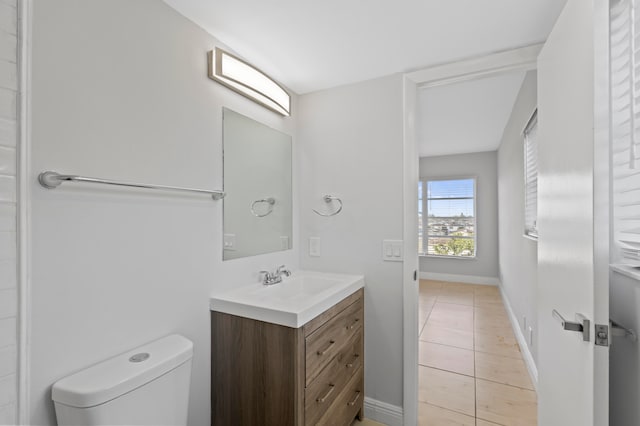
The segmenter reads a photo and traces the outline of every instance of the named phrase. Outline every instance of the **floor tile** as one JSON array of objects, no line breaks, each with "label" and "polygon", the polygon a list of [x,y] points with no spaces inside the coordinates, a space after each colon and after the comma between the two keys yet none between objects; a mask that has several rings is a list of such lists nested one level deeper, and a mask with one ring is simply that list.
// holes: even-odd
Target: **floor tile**
[{"label": "floor tile", "polygon": [[508,313],[501,303],[499,306],[474,306],[474,312],[477,317],[498,317],[509,318]]},{"label": "floor tile", "polygon": [[474,330],[487,333],[505,333],[512,332],[511,323],[506,313],[502,314],[499,309],[491,309],[484,307],[474,307]]},{"label": "floor tile", "polygon": [[487,333],[479,331],[475,331],[474,336],[474,347],[475,351],[488,353],[521,359],[522,356],[517,342],[510,329],[491,333]]},{"label": "floor tile", "polygon": [[420,340],[435,343],[472,350],[474,348],[473,344],[474,340],[473,332],[469,331],[459,330],[430,324],[426,324],[421,333]]},{"label": "floor tile", "polygon": [[496,285],[474,285],[473,288],[475,293],[478,294],[482,293],[483,294],[500,294],[500,288]]},{"label": "floor tile", "polygon": [[352,424],[352,426],[385,426],[384,424],[365,418],[361,421],[360,421],[356,419]]},{"label": "floor tile", "polygon": [[431,312],[435,304],[436,303],[421,303],[419,306],[419,313],[421,320],[420,318],[421,323],[423,318],[426,322],[426,320]]},{"label": "floor tile", "polygon": [[484,293],[475,293],[474,302],[474,306],[481,306],[498,307],[503,308],[503,303],[502,298],[500,294]]},{"label": "floor tile", "polygon": [[439,407],[424,403],[419,403],[419,413],[418,426],[475,426],[475,418]]},{"label": "floor tile", "polygon": [[487,420],[477,419],[476,420],[476,426],[501,426],[496,423],[485,421]]},{"label": "floor tile", "polygon": [[464,414],[475,416],[475,401],[474,378],[445,371],[422,366],[419,366],[419,401],[424,402]]},{"label": "floor tile", "polygon": [[443,283],[439,281],[421,279],[419,283],[420,293],[421,291],[421,294],[424,289],[441,289],[443,285]]},{"label": "floor tile", "polygon": [[466,331],[473,331],[473,307],[469,306],[436,302],[429,318],[429,324]]},{"label": "floor tile", "polygon": [[522,359],[511,358],[487,353],[475,352],[475,373],[476,377],[500,383],[524,388],[534,390],[525,364]]},{"label": "floor tile", "polygon": [[441,283],[433,281],[429,281],[421,280],[419,287],[419,296],[421,300],[427,298],[431,298],[435,299],[441,293],[442,285]]},{"label": "floor tile", "polygon": [[433,305],[437,301],[437,297],[436,295],[432,296],[426,295],[421,294],[419,298],[419,306],[428,305]]},{"label": "floor tile", "polygon": [[447,289],[461,289],[471,291],[475,291],[476,285],[472,284],[465,283],[459,282],[443,282],[442,288]]},{"label": "floor tile", "polygon": [[438,297],[438,302],[457,304],[472,306],[474,305],[474,295],[473,291],[464,290],[448,289],[443,289],[441,293]]},{"label": "floor tile", "polygon": [[429,342],[419,341],[419,364],[426,366],[453,372],[470,376],[474,376],[474,351]]},{"label": "floor tile", "polygon": [[501,425],[512,426],[533,426],[537,424],[537,399],[534,391],[528,390],[491,382],[480,379],[476,379],[476,414],[478,418],[490,421],[495,422]]}]

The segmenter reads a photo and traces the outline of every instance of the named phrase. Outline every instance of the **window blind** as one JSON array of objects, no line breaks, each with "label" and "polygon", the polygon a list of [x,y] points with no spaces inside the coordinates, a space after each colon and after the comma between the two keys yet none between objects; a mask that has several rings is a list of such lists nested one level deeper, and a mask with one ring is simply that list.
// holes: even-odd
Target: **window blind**
[{"label": "window blind", "polygon": [[535,111],[526,126],[524,132],[524,157],[525,205],[525,234],[535,238],[538,236],[537,223],[538,174],[538,143],[537,136],[538,132],[537,121],[537,111]]},{"label": "window blind", "polygon": [[637,0],[611,0],[610,5],[610,77],[611,145],[613,193],[613,228],[614,238],[617,244],[614,261],[640,267],[640,171],[638,167],[637,145],[639,137],[640,115],[640,15],[637,10]]}]

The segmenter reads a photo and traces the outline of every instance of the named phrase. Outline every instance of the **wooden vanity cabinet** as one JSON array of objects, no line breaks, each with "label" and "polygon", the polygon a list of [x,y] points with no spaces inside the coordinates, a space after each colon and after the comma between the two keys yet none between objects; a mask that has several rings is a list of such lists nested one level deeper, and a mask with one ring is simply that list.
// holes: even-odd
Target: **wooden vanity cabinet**
[{"label": "wooden vanity cabinet", "polygon": [[364,393],[364,309],[363,290],[362,288],[297,329],[213,311],[211,315],[211,375],[212,425],[220,426],[237,425],[271,425],[276,426],[297,425],[350,425],[356,417],[362,418]]}]

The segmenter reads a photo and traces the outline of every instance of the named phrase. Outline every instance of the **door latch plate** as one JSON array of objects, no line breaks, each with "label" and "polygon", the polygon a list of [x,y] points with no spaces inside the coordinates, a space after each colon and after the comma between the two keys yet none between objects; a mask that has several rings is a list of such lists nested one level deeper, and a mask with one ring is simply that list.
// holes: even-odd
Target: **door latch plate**
[{"label": "door latch plate", "polygon": [[609,329],[608,325],[600,324],[595,324],[595,345],[602,346],[609,346]]}]

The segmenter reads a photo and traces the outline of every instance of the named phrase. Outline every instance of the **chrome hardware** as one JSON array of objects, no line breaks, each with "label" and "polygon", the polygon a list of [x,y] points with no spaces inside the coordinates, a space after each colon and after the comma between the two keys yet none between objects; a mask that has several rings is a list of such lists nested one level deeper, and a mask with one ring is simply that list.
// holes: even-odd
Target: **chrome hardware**
[{"label": "chrome hardware", "polygon": [[290,270],[286,269],[285,265],[282,265],[277,268],[275,272],[272,273],[268,271],[263,270],[259,271],[260,274],[264,274],[263,279],[263,285],[271,285],[276,284],[282,282],[282,274],[288,277],[292,274]]},{"label": "chrome hardware", "polygon": [[145,352],[146,353],[138,353],[133,355],[129,358],[129,362],[135,363],[139,363],[147,360],[150,356],[150,354]]},{"label": "chrome hardware", "polygon": [[343,204],[340,198],[330,195],[326,195],[322,198],[325,202],[326,203],[331,203],[332,201],[336,201],[340,204],[339,205],[338,209],[332,213],[323,213],[315,209],[313,209],[314,212],[319,215],[325,217],[329,217],[334,216],[338,214],[342,211],[343,205]]},{"label": "chrome hardware", "polygon": [[360,391],[357,391],[353,400],[347,403],[348,406],[354,406],[358,400],[360,396]]},{"label": "chrome hardware", "polygon": [[[273,209],[276,202],[275,198],[271,197],[269,198],[256,200],[252,203],[250,208],[252,213],[255,217],[263,217],[267,216],[273,212]],[[262,214],[260,214],[255,211],[255,206],[259,203],[267,203],[268,205],[268,209],[266,213]]]},{"label": "chrome hardware", "polygon": [[285,265],[282,265],[278,267],[276,271],[276,274],[281,276],[282,275],[286,275],[284,276],[288,277],[291,275],[291,271],[287,269],[286,269]]},{"label": "chrome hardware", "polygon": [[609,346],[609,326],[602,324],[594,324],[595,330],[595,345],[602,346]]},{"label": "chrome hardware", "polygon": [[552,316],[561,323],[564,330],[570,331],[574,331],[582,333],[583,337],[583,341],[590,341],[590,320],[583,315],[576,312],[576,319],[580,322],[573,322],[565,320],[562,316],[555,308],[552,312]]},{"label": "chrome hardware", "polygon": [[610,320],[611,328],[611,336],[619,336],[627,338],[633,342],[637,341],[637,335],[635,331],[624,326],[620,324],[613,320]]},{"label": "chrome hardware", "polygon": [[180,187],[139,183],[134,183],[87,177],[72,175],[65,175],[52,171],[44,171],[38,175],[38,181],[44,188],[51,189],[55,189],[64,182],[69,182],[90,183],[139,188],[159,190],[187,192],[201,193],[210,195],[215,200],[220,200],[226,195],[225,192],[216,190],[208,190]]},{"label": "chrome hardware", "polygon": [[317,398],[317,400],[316,401],[320,403],[324,403],[327,398],[332,394],[335,388],[335,386],[334,384],[330,384],[329,387],[329,389],[326,394],[322,397]]},{"label": "chrome hardware", "polygon": [[334,340],[330,340],[330,342],[328,346],[323,350],[321,351],[317,351],[317,355],[321,356],[325,354],[332,348],[335,343],[335,341]]}]

